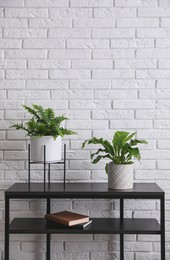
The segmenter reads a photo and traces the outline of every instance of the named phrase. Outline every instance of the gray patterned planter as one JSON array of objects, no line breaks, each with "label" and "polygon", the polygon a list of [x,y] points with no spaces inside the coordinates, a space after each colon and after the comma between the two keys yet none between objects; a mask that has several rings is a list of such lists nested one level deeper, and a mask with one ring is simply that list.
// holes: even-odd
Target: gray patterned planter
[{"label": "gray patterned planter", "polygon": [[113,163],[109,163],[108,166],[108,188],[113,189],[132,189],[133,187],[133,164],[119,165],[117,165]]}]

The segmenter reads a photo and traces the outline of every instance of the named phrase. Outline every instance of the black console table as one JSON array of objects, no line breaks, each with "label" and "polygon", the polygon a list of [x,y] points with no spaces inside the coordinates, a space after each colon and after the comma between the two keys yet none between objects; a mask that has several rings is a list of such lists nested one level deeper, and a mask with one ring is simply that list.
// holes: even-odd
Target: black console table
[{"label": "black console table", "polygon": [[[108,190],[108,187],[106,183],[69,183],[65,185],[57,183],[46,184],[45,188],[43,183],[33,183],[29,185],[25,183],[14,183],[5,193],[5,260],[9,260],[9,246],[10,234],[47,234],[46,245],[46,259],[50,260],[50,235],[53,234],[67,233],[72,234],[78,233],[85,234],[120,234],[120,260],[124,260],[124,234],[158,234],[161,238],[161,260],[165,260],[165,224],[164,191],[154,183],[134,184],[134,188],[130,190]],[[40,199],[44,198],[47,202],[47,206],[46,213],[50,213],[51,199],[62,198],[71,199],[75,198],[92,199],[120,199],[120,218],[113,219],[111,218],[94,218],[92,224],[87,228],[83,230],[77,229],[62,228],[61,225],[49,226],[44,218],[14,218],[10,224],[10,199],[26,199],[30,198]],[[160,225],[156,219],[132,218],[124,218],[124,199],[153,199],[160,200]]]}]

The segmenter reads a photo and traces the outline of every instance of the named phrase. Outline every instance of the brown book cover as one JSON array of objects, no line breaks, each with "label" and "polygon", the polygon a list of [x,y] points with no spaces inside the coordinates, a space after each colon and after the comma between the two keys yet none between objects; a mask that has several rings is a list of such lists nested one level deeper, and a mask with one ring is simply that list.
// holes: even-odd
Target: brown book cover
[{"label": "brown book cover", "polygon": [[89,216],[84,215],[68,211],[62,211],[62,212],[47,214],[45,216],[46,219],[52,221],[63,224],[68,226],[72,226],[84,223],[89,222]]}]

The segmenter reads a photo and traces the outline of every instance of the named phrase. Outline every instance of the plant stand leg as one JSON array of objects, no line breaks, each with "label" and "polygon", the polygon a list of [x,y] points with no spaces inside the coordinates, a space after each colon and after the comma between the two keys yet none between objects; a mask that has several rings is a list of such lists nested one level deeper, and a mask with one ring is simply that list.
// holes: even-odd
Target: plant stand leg
[{"label": "plant stand leg", "polygon": [[44,144],[44,189],[45,191],[46,179],[46,147]]},{"label": "plant stand leg", "polygon": [[64,144],[64,188],[65,190],[65,186],[66,182],[65,184],[66,180],[66,144]]},{"label": "plant stand leg", "polygon": [[31,161],[30,157],[31,153],[30,148],[30,144],[28,144],[28,188],[30,191],[30,164],[31,166],[30,159]]},{"label": "plant stand leg", "polygon": [[[51,241],[51,236],[52,235],[48,234],[46,236],[46,260],[50,260],[51,258],[51,253],[50,255],[51,250],[51,246],[50,239]],[[47,213],[48,215],[51,211],[51,203],[50,198],[47,198]]]}]

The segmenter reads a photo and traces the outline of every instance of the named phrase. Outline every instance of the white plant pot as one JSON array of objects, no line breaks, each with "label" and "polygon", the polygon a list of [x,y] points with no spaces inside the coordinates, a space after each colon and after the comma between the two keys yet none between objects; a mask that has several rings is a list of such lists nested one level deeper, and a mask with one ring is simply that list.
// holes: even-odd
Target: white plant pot
[{"label": "white plant pot", "polygon": [[31,160],[35,162],[43,162],[44,160],[44,144],[46,147],[46,161],[49,162],[53,162],[61,160],[62,141],[61,137],[59,136],[58,136],[55,141],[52,136],[45,136],[41,137],[31,137],[30,141],[31,153]]},{"label": "white plant pot", "polygon": [[132,189],[133,187],[133,164],[131,164],[117,165],[113,163],[109,163],[108,166],[108,187],[111,189]]}]

